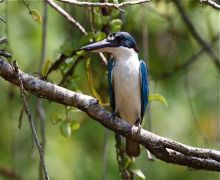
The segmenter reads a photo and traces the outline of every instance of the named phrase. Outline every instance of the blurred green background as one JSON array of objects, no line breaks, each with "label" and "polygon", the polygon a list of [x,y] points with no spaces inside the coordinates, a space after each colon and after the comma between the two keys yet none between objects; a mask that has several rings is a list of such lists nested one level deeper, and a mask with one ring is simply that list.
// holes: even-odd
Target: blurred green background
[{"label": "blurred green background", "polygon": [[[152,0],[152,3],[126,7],[124,13],[117,10],[110,10],[106,22],[102,19],[100,8],[94,9],[95,20],[93,33],[97,36],[103,28],[104,22],[110,32],[119,29],[131,33],[136,39],[140,52],[139,57],[145,60],[150,70],[150,93],[161,93],[168,102],[168,108],[157,102],[151,102],[145,115],[144,129],[149,129],[149,118],[151,122],[151,131],[157,134],[192,146],[219,149],[220,139],[220,76],[210,57],[204,52],[193,64],[174,73],[169,78],[164,78],[163,73],[171,71],[185,62],[195,53],[202,48],[195,40],[184,23],[173,1]],[[46,148],[45,157],[49,175],[52,180],[93,179],[103,179],[103,166],[104,138],[107,131],[107,171],[105,175],[107,179],[119,179],[118,167],[116,159],[114,133],[109,131],[83,113],[43,99],[43,105],[46,115]],[[39,159],[37,150],[33,140],[27,117],[24,115],[21,129],[18,129],[18,121],[20,112],[23,106],[18,88],[0,78],[0,112],[1,116],[0,125],[0,169],[11,169],[23,179],[38,179]],[[7,24],[0,21],[0,37],[7,36],[9,42],[6,47],[7,51],[11,52],[13,56],[23,71],[36,75],[41,57],[42,25],[33,20],[26,6],[19,0],[9,0],[0,4],[0,16],[6,18]],[[45,58],[55,62],[61,53],[65,53],[89,42],[82,39],[83,35],[75,26],[70,24],[56,11],[48,6],[48,17],[46,47],[46,54]],[[147,159],[146,151],[142,149],[141,156],[137,158],[137,163],[148,179],[196,179],[207,180],[220,179],[220,175],[215,172],[200,171],[165,163],[157,159],[152,162]],[[218,33],[220,25],[219,20],[219,11],[195,1],[182,1],[188,16],[203,39],[208,43]],[[104,102],[108,102],[106,67],[97,55],[86,54],[86,57],[90,56],[91,60],[92,73],[96,90],[101,96]],[[70,89],[92,95],[86,76],[86,58],[77,65],[71,80],[64,86]],[[89,18],[92,13],[90,9],[59,3],[78,21],[83,25],[88,32],[92,32]],[[60,69],[50,74],[47,80],[58,84],[62,78],[62,76],[75,61],[76,57],[67,59]],[[59,128],[68,117],[77,127],[80,123],[80,128],[74,127],[69,137],[63,137]],[[39,0],[25,1],[30,4],[30,9],[35,9],[43,16],[43,2]],[[30,96],[29,102],[34,118],[36,109],[36,96]],[[213,45],[213,50],[219,55],[219,41]],[[122,19],[122,24],[116,25],[110,22],[114,19]],[[40,135],[39,119],[34,120]],[[8,179],[3,177],[0,173],[0,179]],[[0,45],[1,49],[5,48],[4,45]],[[62,122],[54,123],[59,120]]]}]

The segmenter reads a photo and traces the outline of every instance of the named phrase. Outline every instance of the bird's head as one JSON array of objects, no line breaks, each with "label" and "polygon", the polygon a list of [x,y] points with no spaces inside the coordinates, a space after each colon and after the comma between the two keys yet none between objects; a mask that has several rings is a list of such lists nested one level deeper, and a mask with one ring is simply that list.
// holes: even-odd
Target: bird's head
[{"label": "bird's head", "polygon": [[116,56],[119,54],[124,53],[134,53],[134,52],[138,53],[138,51],[135,40],[129,33],[125,32],[117,32],[109,34],[107,38],[101,41],[90,44],[85,46],[79,49],[82,50],[96,52],[105,52],[110,53]]}]

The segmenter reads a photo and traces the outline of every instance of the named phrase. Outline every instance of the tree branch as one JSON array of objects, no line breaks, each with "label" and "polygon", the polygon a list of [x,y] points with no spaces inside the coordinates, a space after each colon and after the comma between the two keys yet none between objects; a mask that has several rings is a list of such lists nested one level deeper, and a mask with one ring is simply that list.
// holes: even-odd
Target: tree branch
[{"label": "tree branch", "polygon": [[[48,5],[46,1],[44,1],[42,2],[43,8],[43,19],[42,28],[42,32],[41,41],[42,39],[41,46],[41,55],[40,62],[38,68],[38,72],[41,73],[42,68],[44,63],[45,63],[46,54],[47,36],[48,18]],[[46,139],[46,130],[45,126],[46,118],[46,114],[44,108],[43,109],[42,99],[38,98],[37,97],[35,109],[36,115],[36,117],[35,115],[36,121],[39,117],[40,126],[41,140],[42,154],[45,158]],[[44,180],[43,175],[43,169],[41,166],[41,161],[39,164],[39,180]]]},{"label": "tree branch", "polygon": [[7,38],[6,37],[2,37],[1,39],[0,37],[0,44],[7,43]]},{"label": "tree branch", "polygon": [[83,58],[83,56],[79,56],[75,61],[71,67],[64,75],[62,79],[59,84],[59,86],[66,85],[66,84],[68,81],[72,76],[76,67],[78,64]]},{"label": "tree branch", "polygon": [[[15,60],[13,63],[13,67],[10,68],[14,68],[14,78],[17,82],[17,84],[20,88],[21,95],[23,99],[24,103],[24,107],[26,114],[27,114],[30,125],[34,140],[37,146],[39,152],[40,160],[41,165],[44,172],[45,178],[47,180],[49,180],[49,178],[47,170],[45,163],[43,152],[43,150],[41,144],[40,144],[38,139],[36,130],[34,124],[31,112],[30,111],[29,106],[27,100],[26,93],[25,95],[24,89],[22,77],[19,70]],[[13,69],[12,70],[13,72]]]},{"label": "tree branch", "polygon": [[[89,96],[74,92],[64,88],[58,86],[51,83],[40,80],[26,73],[19,71],[20,77],[23,83],[24,89],[34,94],[39,97],[42,97],[63,105],[72,106],[78,108],[86,113],[95,120],[100,123],[107,128],[113,131],[131,139],[141,144],[145,147],[155,156],[159,159],[169,163],[177,164],[190,167],[191,168],[207,170],[216,171],[220,171],[220,151],[208,149],[197,148],[182,144],[178,142],[157,135],[153,133],[147,131],[143,129],[139,132],[138,127],[130,125],[130,124],[123,120],[118,118],[112,119],[111,113],[100,106],[97,100]],[[14,84],[18,86],[19,82],[14,71],[14,68],[8,63],[0,59],[0,76]]]},{"label": "tree branch", "polygon": [[0,50],[0,56],[6,57],[7,58],[11,58],[12,56],[12,55],[8,53],[3,50]]},{"label": "tree branch", "polygon": [[[49,5],[55,9],[62,15],[72,24],[75,26],[77,26],[80,31],[85,35],[87,34],[87,33],[83,26],[78,22],[69,14],[63,9],[52,0],[46,0]],[[105,65],[107,65],[107,61],[104,55],[102,55],[104,54],[100,52],[99,55],[102,61]],[[63,57],[64,60],[66,56],[64,55],[60,56]]]},{"label": "tree branch", "polygon": [[83,26],[78,22],[69,14],[62,8],[58,5],[52,0],[46,0],[48,4],[56,10],[65,17],[68,21],[79,29],[82,33],[86,35],[87,33]]},{"label": "tree branch", "polygon": [[202,5],[203,3],[208,5],[218,10],[220,10],[220,5],[215,2],[211,0],[199,0]]},{"label": "tree branch", "polygon": [[175,4],[184,22],[189,29],[191,33],[194,37],[195,39],[198,43],[199,44],[203,47],[205,47],[206,51],[213,61],[216,66],[219,72],[220,70],[220,61],[217,55],[216,54],[203,39],[196,30],[194,26],[188,16],[187,16],[185,11],[180,0],[173,0],[173,1]]},{"label": "tree branch", "polygon": [[[177,66],[172,70],[168,72],[164,72],[160,74],[157,74],[150,72],[152,77],[154,78],[152,79],[160,80],[172,77],[175,73],[179,72],[179,71],[189,67],[192,64],[199,59],[199,57],[203,54],[206,49],[207,51],[207,47],[202,47],[199,51],[192,55],[191,56],[190,58],[180,65]],[[219,42],[220,34],[220,33],[216,34],[218,35],[215,35],[209,43],[208,45],[211,49],[218,40]]]},{"label": "tree branch", "polygon": [[116,4],[117,3],[102,3],[96,2],[98,3],[90,2],[85,2],[74,0],[61,0],[61,2],[63,2],[76,5],[78,6],[87,7],[99,7],[114,8],[122,10],[121,9],[121,8],[129,5],[133,5],[137,4],[148,3],[151,1],[149,0],[142,0],[128,1]]},{"label": "tree branch", "polygon": [[5,23],[7,22],[0,16],[0,20]]}]

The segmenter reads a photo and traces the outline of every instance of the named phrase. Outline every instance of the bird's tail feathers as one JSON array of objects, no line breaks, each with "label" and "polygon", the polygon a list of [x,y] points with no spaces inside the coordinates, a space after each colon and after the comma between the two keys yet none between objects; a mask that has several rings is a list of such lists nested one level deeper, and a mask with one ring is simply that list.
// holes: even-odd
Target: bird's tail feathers
[{"label": "bird's tail feathers", "polygon": [[139,143],[136,142],[128,138],[126,138],[126,151],[127,155],[131,157],[135,157],[139,156],[140,152],[140,147]]}]

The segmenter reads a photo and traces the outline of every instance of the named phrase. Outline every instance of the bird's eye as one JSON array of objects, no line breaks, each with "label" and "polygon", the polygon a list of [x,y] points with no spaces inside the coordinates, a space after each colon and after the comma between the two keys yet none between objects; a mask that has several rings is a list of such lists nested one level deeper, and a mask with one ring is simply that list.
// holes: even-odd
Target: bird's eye
[{"label": "bird's eye", "polygon": [[121,42],[122,38],[122,36],[115,36],[115,40],[119,42]]},{"label": "bird's eye", "polygon": [[112,41],[114,39],[115,35],[115,33],[113,33],[109,34],[109,36],[107,38],[108,41]]}]

